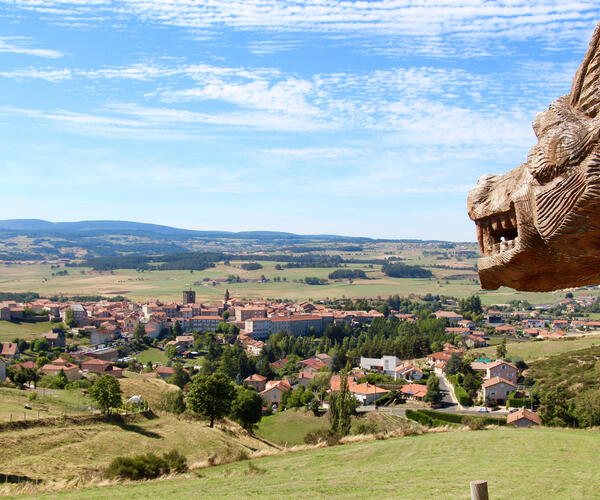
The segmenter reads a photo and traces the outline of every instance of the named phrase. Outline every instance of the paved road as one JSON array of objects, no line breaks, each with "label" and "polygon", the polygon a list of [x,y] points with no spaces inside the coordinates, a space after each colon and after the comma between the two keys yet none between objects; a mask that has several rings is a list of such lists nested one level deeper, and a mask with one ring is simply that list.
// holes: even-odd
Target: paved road
[{"label": "paved road", "polygon": [[452,396],[449,385],[446,381],[444,377],[438,377],[439,381],[439,385],[442,395],[442,403],[450,405],[454,405],[455,403],[452,398]]}]

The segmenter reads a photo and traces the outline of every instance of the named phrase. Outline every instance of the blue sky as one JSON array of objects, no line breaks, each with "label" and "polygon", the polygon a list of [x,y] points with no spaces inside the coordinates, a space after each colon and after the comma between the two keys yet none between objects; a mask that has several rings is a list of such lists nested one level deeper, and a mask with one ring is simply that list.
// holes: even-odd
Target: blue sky
[{"label": "blue sky", "polygon": [[50,220],[117,219],[158,223],[195,229],[272,230],[395,238],[475,240],[474,227],[466,215],[466,193],[482,173],[503,173],[524,161],[535,139],[530,124],[536,113],[567,92],[600,15],[598,2],[561,0],[412,0],[352,1],[212,0],[208,1],[126,0],[0,0],[0,172],[2,176],[2,218],[42,218]]}]

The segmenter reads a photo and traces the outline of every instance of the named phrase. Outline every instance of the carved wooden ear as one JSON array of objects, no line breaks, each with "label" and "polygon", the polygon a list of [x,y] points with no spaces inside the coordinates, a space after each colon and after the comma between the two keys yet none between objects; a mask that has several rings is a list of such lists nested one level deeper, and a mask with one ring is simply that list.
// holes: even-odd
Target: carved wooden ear
[{"label": "carved wooden ear", "polygon": [[590,42],[587,52],[581,65],[577,71],[573,81],[570,97],[570,103],[572,107],[591,117],[595,117],[600,111],[600,22],[596,27]]}]

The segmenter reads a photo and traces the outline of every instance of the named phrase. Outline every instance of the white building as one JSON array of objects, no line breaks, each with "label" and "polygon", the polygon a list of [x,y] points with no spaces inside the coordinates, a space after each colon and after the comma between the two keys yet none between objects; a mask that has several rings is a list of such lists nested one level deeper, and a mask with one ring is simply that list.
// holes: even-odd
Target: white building
[{"label": "white building", "polygon": [[360,367],[365,370],[376,370],[381,372],[386,375],[394,376],[396,367],[403,363],[399,359],[394,356],[384,356],[381,358],[371,358],[361,357]]}]

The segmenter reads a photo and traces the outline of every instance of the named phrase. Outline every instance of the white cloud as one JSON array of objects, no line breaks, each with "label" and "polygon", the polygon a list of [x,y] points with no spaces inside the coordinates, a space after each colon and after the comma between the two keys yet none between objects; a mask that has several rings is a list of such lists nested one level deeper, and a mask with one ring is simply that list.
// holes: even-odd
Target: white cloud
[{"label": "white cloud", "polygon": [[10,53],[27,55],[45,58],[50,58],[54,59],[63,57],[63,53],[56,50],[35,48],[30,46],[30,39],[23,37],[0,37],[0,53]]}]

